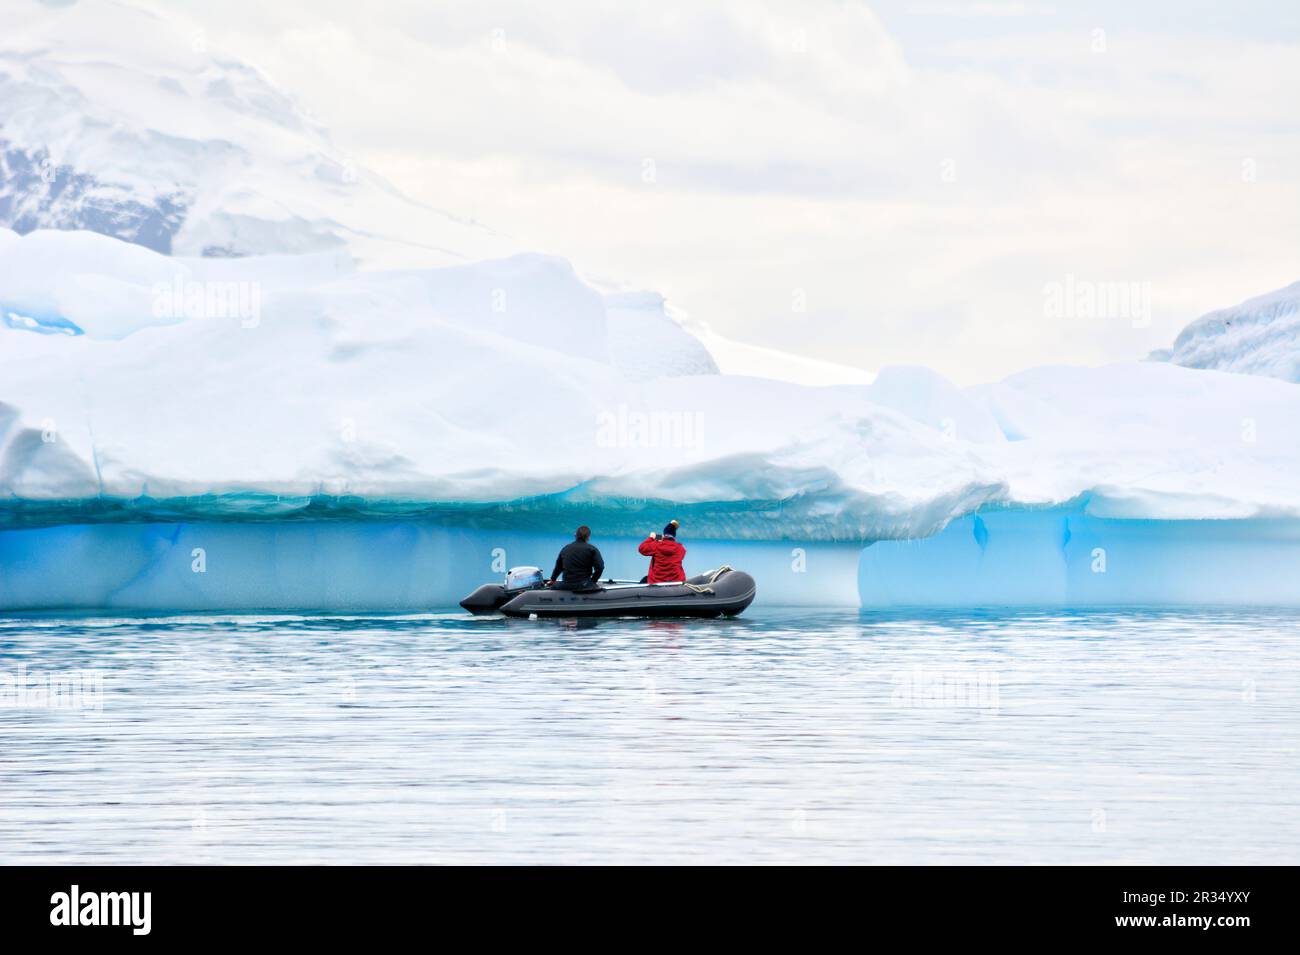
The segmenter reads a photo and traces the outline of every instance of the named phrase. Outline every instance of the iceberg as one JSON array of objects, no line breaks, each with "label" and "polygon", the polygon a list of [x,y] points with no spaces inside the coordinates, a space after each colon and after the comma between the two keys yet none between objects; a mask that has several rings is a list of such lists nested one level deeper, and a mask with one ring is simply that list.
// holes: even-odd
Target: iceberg
[{"label": "iceberg", "polygon": [[[262,516],[437,516],[453,510],[462,521],[555,527],[600,508],[612,534],[663,525],[658,512],[670,501],[703,537],[853,541],[939,527],[951,511],[999,490],[977,455],[912,420],[876,405],[857,387],[819,388],[715,373],[699,342],[650,306],[632,321],[627,299],[604,297],[558,258],[531,255],[439,269],[367,272],[330,269],[315,254],[293,273],[285,256],[267,257],[263,283],[258,258],[202,260],[169,257],[91,233],[38,232],[0,242],[0,309],[75,325],[81,334],[52,336],[18,325],[0,328],[0,511],[11,524],[63,520],[65,514],[242,518]],[[176,288],[245,287],[250,295],[202,296],[178,309]],[[122,273],[119,295],[101,300],[83,291],[115,279],[96,265]],[[641,356],[672,354],[651,380]],[[117,260],[128,249],[131,269]]]},{"label": "iceberg", "polygon": [[1232,307],[1212,311],[1187,325],[1177,337],[1172,347],[1152,353],[1151,359],[1171,362],[1182,366],[1268,376],[1300,384],[1300,281],[1284,288],[1253,298]]},{"label": "iceberg", "polygon": [[[219,593],[229,606],[407,607],[448,600],[487,575],[485,554],[520,551],[513,535],[535,535],[523,563],[540,563],[581,522],[625,551],[669,512],[683,521],[693,560],[767,567],[764,597],[796,602],[873,602],[883,592],[921,599],[876,566],[884,554],[919,553],[964,537],[962,521],[979,521],[999,551],[1005,515],[1077,507],[1076,541],[1087,539],[1079,521],[1110,521],[1157,539],[1232,524],[1238,541],[1254,539],[1248,530],[1299,520],[1300,389],[1283,381],[1146,362],[1032,369],[993,384],[960,389],[928,369],[884,368],[871,384],[813,386],[716,372],[703,346],[651,295],[600,291],[559,258],[532,254],[438,269],[366,271],[332,253],[217,259],[176,258],[90,232],[39,232],[0,235],[0,309],[35,321],[0,325],[0,528],[7,607],[89,600],[96,605],[208,607]],[[892,572],[933,576],[942,563],[891,559]],[[971,569],[937,576],[957,595]],[[207,575],[190,573],[195,547],[209,554]],[[1287,577],[1272,587],[1275,603],[1295,595]],[[43,334],[50,327],[76,328],[77,334]],[[1002,598],[1018,598],[1011,574]]]}]

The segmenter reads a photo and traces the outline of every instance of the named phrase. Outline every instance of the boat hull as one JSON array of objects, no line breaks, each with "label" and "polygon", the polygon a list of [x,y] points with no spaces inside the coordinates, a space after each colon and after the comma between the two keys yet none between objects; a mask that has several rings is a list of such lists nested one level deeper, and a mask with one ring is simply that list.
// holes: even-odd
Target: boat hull
[{"label": "boat hull", "polygon": [[738,615],[752,603],[756,595],[756,585],[750,574],[731,569],[710,582],[708,574],[692,578],[687,582],[710,589],[713,593],[702,593],[681,584],[606,586],[591,592],[574,592],[547,588],[520,593],[501,606],[501,612],[511,617],[690,617],[705,618]]}]

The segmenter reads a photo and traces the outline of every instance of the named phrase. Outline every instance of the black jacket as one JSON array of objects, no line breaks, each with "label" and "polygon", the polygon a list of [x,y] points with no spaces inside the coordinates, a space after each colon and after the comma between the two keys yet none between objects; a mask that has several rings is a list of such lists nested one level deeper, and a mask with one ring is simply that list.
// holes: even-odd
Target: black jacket
[{"label": "black jacket", "polygon": [[578,583],[598,580],[605,567],[601,553],[596,547],[588,542],[574,540],[560,550],[551,579],[558,580],[563,571],[563,581],[570,583]]}]

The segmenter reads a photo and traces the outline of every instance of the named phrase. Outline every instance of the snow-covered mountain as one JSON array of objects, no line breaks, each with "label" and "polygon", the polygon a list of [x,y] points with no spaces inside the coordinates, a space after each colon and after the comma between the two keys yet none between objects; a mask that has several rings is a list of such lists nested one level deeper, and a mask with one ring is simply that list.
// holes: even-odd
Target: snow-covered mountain
[{"label": "snow-covered mountain", "polygon": [[1267,376],[1300,383],[1300,281],[1284,288],[1252,298],[1232,307],[1215,310],[1189,323],[1177,337],[1171,348],[1155,352],[1149,357],[1188,367]]},{"label": "snow-covered mountain", "polygon": [[23,234],[38,228],[84,229],[118,237],[163,252],[197,257],[346,250],[367,264],[435,266],[523,252],[508,238],[406,199],[383,180],[352,162],[296,104],[249,65],[209,49],[203,36],[174,21],[123,1],[93,0],[58,6],[25,0],[7,2],[0,40],[0,224]]}]

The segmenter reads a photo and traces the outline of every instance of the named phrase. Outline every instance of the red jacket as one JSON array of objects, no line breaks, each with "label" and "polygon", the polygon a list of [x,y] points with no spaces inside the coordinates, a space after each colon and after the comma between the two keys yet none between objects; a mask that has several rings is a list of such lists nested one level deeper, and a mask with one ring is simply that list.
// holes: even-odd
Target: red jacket
[{"label": "red jacket", "polygon": [[671,539],[652,539],[648,538],[639,545],[639,553],[652,558],[648,574],[648,583],[678,582],[683,581],[687,578],[681,565],[686,552],[684,546]]}]

